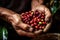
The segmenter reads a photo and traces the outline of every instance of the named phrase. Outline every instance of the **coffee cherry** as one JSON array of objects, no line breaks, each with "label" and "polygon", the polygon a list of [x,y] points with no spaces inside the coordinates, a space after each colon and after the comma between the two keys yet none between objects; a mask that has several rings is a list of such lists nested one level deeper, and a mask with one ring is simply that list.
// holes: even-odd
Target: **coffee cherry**
[{"label": "coffee cherry", "polygon": [[30,24],[34,22],[32,21],[30,21]]},{"label": "coffee cherry", "polygon": [[34,25],[37,25],[37,23],[34,23]]},{"label": "coffee cherry", "polygon": [[34,20],[38,19],[36,18],[35,16]]},{"label": "coffee cherry", "polygon": [[26,18],[26,16],[23,17]]},{"label": "coffee cherry", "polygon": [[28,12],[25,12],[25,16],[28,15]]},{"label": "coffee cherry", "polygon": [[25,23],[29,22],[27,21],[29,20],[25,20]]},{"label": "coffee cherry", "polygon": [[40,13],[39,12],[35,12],[36,15]]},{"label": "coffee cherry", "polygon": [[35,16],[32,17],[35,18]]},{"label": "coffee cherry", "polygon": [[46,24],[46,22],[41,22],[44,24]]},{"label": "coffee cherry", "polygon": [[27,18],[24,19],[27,20]]},{"label": "coffee cherry", "polygon": [[29,24],[29,21],[26,23]]},{"label": "coffee cherry", "polygon": [[25,21],[25,19],[22,20]]},{"label": "coffee cherry", "polygon": [[41,16],[42,19],[44,19],[44,16]]},{"label": "coffee cherry", "polygon": [[39,27],[40,25],[41,24],[36,25]]},{"label": "coffee cherry", "polygon": [[30,17],[28,14],[27,17]]},{"label": "coffee cherry", "polygon": [[42,18],[41,21],[44,21]]},{"label": "coffee cherry", "polygon": [[39,29],[42,29],[42,26],[40,26]]},{"label": "coffee cherry", "polygon": [[37,17],[36,17],[37,19],[39,18]]},{"label": "coffee cherry", "polygon": [[32,28],[34,25],[35,24],[31,24]]},{"label": "coffee cherry", "polygon": [[26,19],[30,21],[30,18]]},{"label": "coffee cherry", "polygon": [[36,22],[37,18],[34,18],[33,21]]},{"label": "coffee cherry", "polygon": [[37,22],[40,22],[40,19],[37,19]]},{"label": "coffee cherry", "polygon": [[39,14],[38,16],[40,19],[41,15],[41,14]]},{"label": "coffee cherry", "polygon": [[21,16],[22,20],[24,17],[25,16]]},{"label": "coffee cherry", "polygon": [[32,11],[29,11],[30,15]]},{"label": "coffee cherry", "polygon": [[42,22],[39,22],[39,24],[42,24]]},{"label": "coffee cherry", "polygon": [[32,26],[34,29],[35,30],[43,30],[45,28],[46,24],[45,19],[44,21],[45,17],[45,15],[42,11],[41,13],[39,12],[38,11],[37,9],[35,12],[31,11],[27,12],[24,12],[26,13],[21,16],[23,22],[27,24]]},{"label": "coffee cherry", "polygon": [[33,14],[29,14],[30,18],[32,15]]},{"label": "coffee cherry", "polygon": [[42,17],[43,16],[46,14],[42,13]]},{"label": "coffee cherry", "polygon": [[43,29],[46,27],[42,26],[42,30]]},{"label": "coffee cherry", "polygon": [[38,26],[35,26],[36,29],[38,29]]}]

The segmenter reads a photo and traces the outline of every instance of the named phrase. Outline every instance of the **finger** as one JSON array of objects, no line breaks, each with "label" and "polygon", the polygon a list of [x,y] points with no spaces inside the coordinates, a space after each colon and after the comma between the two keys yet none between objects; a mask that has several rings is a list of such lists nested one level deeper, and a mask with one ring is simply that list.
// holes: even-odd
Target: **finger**
[{"label": "finger", "polygon": [[51,17],[51,13],[48,12],[48,14],[46,11],[45,16],[45,21],[49,22],[47,21],[49,21]]},{"label": "finger", "polygon": [[20,23],[18,26],[22,29],[26,31],[31,32],[33,31],[33,28],[29,25],[24,23]]},{"label": "finger", "polygon": [[49,24],[48,23],[46,27],[43,31],[45,32],[49,30],[48,29],[50,28],[51,23],[50,23]]},{"label": "finger", "polygon": [[29,26],[27,28],[28,32],[33,32],[34,27],[33,29],[30,25],[26,25]]},{"label": "finger", "polygon": [[28,27],[26,23],[25,25],[22,21],[21,23],[17,25],[19,27],[24,30],[26,30],[27,26]]},{"label": "finger", "polygon": [[45,17],[45,21],[48,22],[49,22],[50,19],[51,21],[51,15],[46,15]]},{"label": "finger", "polygon": [[49,21],[49,20],[51,17],[51,13],[48,8],[45,8],[45,21]]},{"label": "finger", "polygon": [[31,38],[35,37],[35,34],[34,34],[30,32],[26,32],[22,30],[16,30],[17,33],[21,36],[33,37]]},{"label": "finger", "polygon": [[31,32],[26,32],[26,31],[21,29],[21,27],[17,29],[16,30],[16,26],[14,26],[14,28],[19,35],[21,36],[25,36],[34,38],[35,36],[35,34]]},{"label": "finger", "polygon": [[28,32],[32,32],[33,30],[33,28],[29,25],[28,24],[26,29]]},{"label": "finger", "polygon": [[27,30],[29,30],[29,32],[33,32],[33,28],[31,27]]},{"label": "finger", "polygon": [[38,30],[33,33],[37,34],[40,34],[42,31],[43,30]]},{"label": "finger", "polygon": [[48,30],[51,26],[52,21],[51,19],[50,23],[48,23],[43,31],[43,32],[47,32]]}]

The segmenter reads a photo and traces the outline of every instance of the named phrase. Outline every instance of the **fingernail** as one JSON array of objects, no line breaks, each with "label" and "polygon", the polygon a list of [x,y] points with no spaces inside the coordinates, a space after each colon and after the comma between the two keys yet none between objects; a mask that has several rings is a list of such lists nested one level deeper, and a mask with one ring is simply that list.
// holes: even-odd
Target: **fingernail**
[{"label": "fingernail", "polygon": [[31,33],[33,30],[33,28],[31,26],[29,30]]}]

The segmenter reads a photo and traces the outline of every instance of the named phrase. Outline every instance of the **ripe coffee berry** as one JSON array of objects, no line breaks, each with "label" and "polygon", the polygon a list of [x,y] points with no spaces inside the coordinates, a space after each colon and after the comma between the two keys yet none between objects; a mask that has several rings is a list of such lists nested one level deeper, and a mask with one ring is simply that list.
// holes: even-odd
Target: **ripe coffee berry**
[{"label": "ripe coffee berry", "polygon": [[30,25],[31,26],[36,30],[42,30],[46,27],[45,16],[44,12],[39,13],[37,10],[35,12],[31,11],[27,12],[24,12],[26,13],[21,16],[23,22]]}]

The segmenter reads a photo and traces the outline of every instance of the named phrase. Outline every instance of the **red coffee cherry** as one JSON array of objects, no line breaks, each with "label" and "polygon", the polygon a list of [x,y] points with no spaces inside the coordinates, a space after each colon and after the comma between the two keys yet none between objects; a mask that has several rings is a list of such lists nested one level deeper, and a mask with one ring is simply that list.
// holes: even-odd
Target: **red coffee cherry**
[{"label": "red coffee cherry", "polygon": [[44,29],[46,27],[43,26],[40,28]]},{"label": "red coffee cherry", "polygon": [[36,29],[38,29],[38,26],[35,26]]},{"label": "red coffee cherry", "polygon": [[46,17],[42,16],[40,17],[43,19]]},{"label": "red coffee cherry", "polygon": [[34,25],[37,25],[37,23],[34,23]]},{"label": "red coffee cherry", "polygon": [[40,19],[37,19],[37,22],[40,22]]},{"label": "red coffee cherry", "polygon": [[30,24],[34,22],[32,21],[30,21]]},{"label": "red coffee cherry", "polygon": [[35,24],[31,24],[32,28],[34,25]]},{"label": "red coffee cherry", "polygon": [[43,22],[43,24],[46,24],[46,22]]},{"label": "red coffee cherry", "polygon": [[38,12],[38,10],[34,11],[36,12],[31,11],[27,12],[24,12],[26,13],[21,16],[23,22],[31,26],[36,30],[43,30],[45,27],[47,23],[45,21],[45,16],[44,12]]}]

